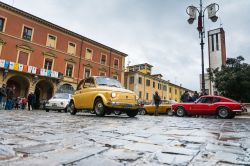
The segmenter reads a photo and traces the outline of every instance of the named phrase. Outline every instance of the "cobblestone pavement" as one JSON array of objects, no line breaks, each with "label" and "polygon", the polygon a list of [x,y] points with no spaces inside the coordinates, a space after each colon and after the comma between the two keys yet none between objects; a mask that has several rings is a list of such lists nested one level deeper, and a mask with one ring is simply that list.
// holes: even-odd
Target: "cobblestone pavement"
[{"label": "cobblestone pavement", "polygon": [[108,116],[101,118],[88,114],[80,113],[75,116],[65,113],[37,111],[8,111],[0,110],[0,165],[48,165],[90,165],[88,166],[138,165],[142,166],[147,165],[151,166],[158,165],[245,165],[250,165],[250,118],[246,116],[242,116],[229,120],[218,119],[214,117],[204,118],[193,118],[187,117],[183,118],[163,116],[144,116],[140,115],[135,118],[129,118],[126,116]]}]

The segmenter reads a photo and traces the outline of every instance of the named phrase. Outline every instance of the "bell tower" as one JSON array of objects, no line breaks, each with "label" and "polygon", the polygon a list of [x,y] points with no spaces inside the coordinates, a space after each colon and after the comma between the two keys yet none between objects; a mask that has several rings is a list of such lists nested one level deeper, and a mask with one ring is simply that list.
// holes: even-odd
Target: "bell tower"
[{"label": "bell tower", "polygon": [[[224,28],[219,28],[212,30],[208,31],[208,50],[209,64],[209,68],[214,69],[219,68],[219,70],[222,68],[220,67],[226,63],[226,54],[225,37],[225,33],[223,29]],[[211,94],[213,95],[216,90],[213,82],[209,81],[209,94]]]}]

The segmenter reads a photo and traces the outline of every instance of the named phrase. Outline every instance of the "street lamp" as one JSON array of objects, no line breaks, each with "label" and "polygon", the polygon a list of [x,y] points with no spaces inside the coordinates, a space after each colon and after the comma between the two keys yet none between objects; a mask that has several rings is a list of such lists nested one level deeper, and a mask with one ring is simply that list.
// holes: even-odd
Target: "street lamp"
[{"label": "street lamp", "polygon": [[197,29],[199,32],[199,36],[201,40],[200,44],[201,46],[201,57],[202,75],[202,91],[204,94],[205,90],[205,86],[204,69],[204,51],[203,53],[204,45],[203,38],[205,38],[204,18],[204,14],[207,9],[208,13],[208,17],[212,22],[216,22],[218,18],[216,15],[216,13],[219,9],[219,5],[215,3],[213,3],[207,6],[203,9],[202,5],[202,0],[200,0],[200,8],[198,8],[194,6],[188,6],[186,10],[187,14],[189,15],[189,19],[187,20],[189,24],[192,24],[196,18],[196,13],[198,13],[198,24]]}]

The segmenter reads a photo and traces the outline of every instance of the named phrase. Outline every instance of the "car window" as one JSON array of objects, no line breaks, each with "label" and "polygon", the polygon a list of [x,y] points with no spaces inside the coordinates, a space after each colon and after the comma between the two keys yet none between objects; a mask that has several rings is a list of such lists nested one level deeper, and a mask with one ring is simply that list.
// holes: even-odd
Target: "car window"
[{"label": "car window", "polygon": [[78,84],[76,91],[77,90],[83,89],[82,88],[84,81],[85,80],[81,80]]},{"label": "car window", "polygon": [[84,82],[83,88],[84,87],[85,88],[90,87],[94,87],[95,86],[94,81],[94,79],[92,78],[87,78]]},{"label": "car window", "polygon": [[213,103],[220,102],[222,100],[220,98],[216,97],[213,98]]},{"label": "car window", "polygon": [[123,88],[121,84],[118,80],[112,78],[106,77],[96,77],[96,84],[98,84],[100,86],[105,86],[114,87]]},{"label": "car window", "polygon": [[204,97],[200,98],[197,102],[200,103],[212,103],[213,98],[211,97]]},{"label": "car window", "polygon": [[53,97],[53,99],[68,99],[69,98],[69,94],[63,93],[56,93]]}]

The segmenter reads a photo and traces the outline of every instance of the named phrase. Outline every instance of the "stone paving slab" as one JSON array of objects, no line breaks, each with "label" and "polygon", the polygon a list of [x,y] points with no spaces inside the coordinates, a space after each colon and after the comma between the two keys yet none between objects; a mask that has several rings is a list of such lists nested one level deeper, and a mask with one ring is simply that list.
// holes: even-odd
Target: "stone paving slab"
[{"label": "stone paving slab", "polygon": [[126,116],[116,116],[96,117],[95,115],[80,113],[75,116],[69,114],[63,113],[39,111],[8,111],[0,110],[0,165],[22,165],[26,166],[35,165],[105,165],[109,166],[122,165],[143,166],[168,165],[250,165],[250,116],[241,116],[234,119],[218,119],[214,117],[201,118],[187,117],[181,118],[177,117],[159,116],[146,116],[140,115],[134,118],[129,118]]}]

